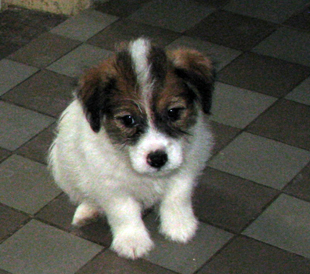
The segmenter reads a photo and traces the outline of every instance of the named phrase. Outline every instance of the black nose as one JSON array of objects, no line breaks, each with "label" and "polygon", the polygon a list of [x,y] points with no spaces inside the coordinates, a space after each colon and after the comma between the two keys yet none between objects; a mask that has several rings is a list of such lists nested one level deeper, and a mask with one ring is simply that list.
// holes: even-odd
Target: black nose
[{"label": "black nose", "polygon": [[168,159],[168,157],[165,151],[157,150],[158,151],[151,152],[147,157],[147,162],[151,167],[158,168],[162,168],[160,167],[164,166]]}]

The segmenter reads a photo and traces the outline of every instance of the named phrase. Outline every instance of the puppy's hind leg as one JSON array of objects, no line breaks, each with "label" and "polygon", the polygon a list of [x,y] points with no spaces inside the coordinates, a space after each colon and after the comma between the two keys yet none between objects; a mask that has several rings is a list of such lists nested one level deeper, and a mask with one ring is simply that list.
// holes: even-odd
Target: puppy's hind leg
[{"label": "puppy's hind leg", "polygon": [[90,203],[83,202],[78,206],[76,210],[72,221],[72,225],[78,227],[84,226],[85,225],[95,219],[99,216],[99,211],[96,207],[89,204]]}]

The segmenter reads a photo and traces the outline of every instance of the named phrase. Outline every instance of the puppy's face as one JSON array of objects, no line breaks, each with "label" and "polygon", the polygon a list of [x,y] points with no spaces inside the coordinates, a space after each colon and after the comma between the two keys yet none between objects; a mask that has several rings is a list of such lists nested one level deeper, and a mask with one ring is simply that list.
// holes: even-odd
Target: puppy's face
[{"label": "puppy's face", "polygon": [[213,87],[213,73],[210,61],[197,52],[190,50],[179,50],[169,53],[150,44],[149,40],[139,39],[128,44],[111,58],[102,63],[99,67],[94,68],[87,73],[82,80],[78,96],[84,107],[90,125],[94,132],[99,132],[103,126],[109,137],[110,141],[121,150],[125,151],[129,157],[133,169],[142,174],[165,174],[179,167],[183,161],[183,152],[184,142],[188,142],[191,132],[191,128],[195,126],[196,119],[199,112],[209,113],[211,105],[211,94]]}]

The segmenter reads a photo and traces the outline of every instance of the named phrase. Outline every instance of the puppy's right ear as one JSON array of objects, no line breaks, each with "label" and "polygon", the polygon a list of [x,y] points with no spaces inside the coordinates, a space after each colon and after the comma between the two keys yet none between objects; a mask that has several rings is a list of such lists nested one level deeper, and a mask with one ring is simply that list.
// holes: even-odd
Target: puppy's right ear
[{"label": "puppy's right ear", "polygon": [[113,79],[106,74],[101,68],[97,67],[91,69],[81,78],[78,91],[77,92],[77,96],[82,104],[88,121],[92,129],[96,133],[100,131],[101,126],[103,117],[107,110],[110,92],[114,85]]}]

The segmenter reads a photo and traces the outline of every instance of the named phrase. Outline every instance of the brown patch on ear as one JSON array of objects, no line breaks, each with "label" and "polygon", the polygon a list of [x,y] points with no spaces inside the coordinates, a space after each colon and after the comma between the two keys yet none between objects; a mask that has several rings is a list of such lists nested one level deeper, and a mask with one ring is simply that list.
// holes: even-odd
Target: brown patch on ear
[{"label": "brown patch on ear", "polygon": [[215,73],[212,62],[206,57],[199,52],[195,50],[189,49],[184,49],[180,48],[169,53],[169,57],[175,69],[175,73],[178,77],[182,78],[185,84],[196,93],[202,106],[205,113],[210,113],[212,97],[212,93],[214,86],[214,81]]},{"label": "brown patch on ear", "polygon": [[79,87],[77,95],[83,106],[88,120],[92,129],[96,132],[99,132],[101,125],[101,120],[104,112],[106,108],[107,101],[111,90],[115,82],[115,70],[113,66],[113,59],[111,58],[106,60],[96,67],[89,69],[81,78],[79,83]]}]

